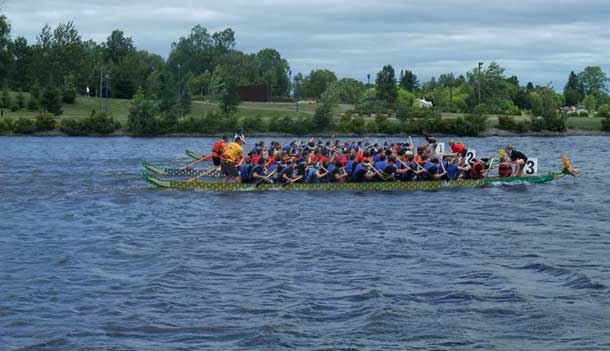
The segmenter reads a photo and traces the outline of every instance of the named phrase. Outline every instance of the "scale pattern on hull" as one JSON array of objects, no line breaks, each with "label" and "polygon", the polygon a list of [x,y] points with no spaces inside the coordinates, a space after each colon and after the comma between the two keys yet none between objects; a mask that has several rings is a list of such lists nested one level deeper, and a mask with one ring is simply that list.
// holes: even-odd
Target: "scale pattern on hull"
[{"label": "scale pattern on hull", "polygon": [[213,178],[223,177],[219,170],[215,170],[211,172],[209,170],[191,169],[183,169],[163,168],[157,167],[147,162],[143,162],[142,165],[146,170],[152,173],[157,175],[179,177],[191,177],[202,176]]},{"label": "scale pattern on hull", "polygon": [[254,190],[258,191],[279,190],[331,191],[341,191],[345,190],[356,191],[403,191],[426,190],[434,190],[443,188],[464,187],[478,187],[492,184],[537,183],[543,183],[564,177],[566,173],[550,173],[543,175],[539,175],[523,177],[505,178],[490,177],[478,180],[459,180],[447,182],[443,181],[390,182],[345,183],[306,183],[284,184],[239,184],[231,183],[227,184],[219,182],[179,181],[167,181],[161,180],[145,172],[144,177],[147,181],[159,187],[182,189],[197,189],[222,192],[227,191],[243,191]]}]

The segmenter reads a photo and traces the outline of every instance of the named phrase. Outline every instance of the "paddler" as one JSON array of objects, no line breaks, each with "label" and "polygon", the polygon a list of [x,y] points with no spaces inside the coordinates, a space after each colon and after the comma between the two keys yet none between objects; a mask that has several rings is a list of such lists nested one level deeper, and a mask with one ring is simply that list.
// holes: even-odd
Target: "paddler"
[{"label": "paddler", "polygon": [[526,164],[528,159],[526,155],[521,152],[514,149],[511,145],[506,145],[505,148],[507,154],[513,164],[517,166],[516,171],[513,176],[518,177],[523,176],[525,164]]},{"label": "paddler", "polygon": [[296,173],[297,163],[293,161],[288,161],[285,167],[281,170],[279,174],[278,181],[282,183],[293,183],[301,179],[302,179],[302,177],[295,174]]},{"label": "paddler", "polygon": [[465,144],[462,142],[456,142],[453,140],[449,140],[448,144],[451,148],[452,153],[456,156],[458,155],[465,156],[467,150]]},{"label": "paddler", "polygon": [[237,183],[241,183],[240,175],[236,165],[239,159],[243,157],[243,147],[246,143],[246,140],[243,134],[235,134],[234,141],[226,146],[221,156],[220,164],[221,166],[221,172],[224,176],[224,183],[229,183],[232,179]]},{"label": "paddler", "polygon": [[212,159],[213,163],[216,167],[220,166],[221,158],[223,152],[227,144],[228,138],[226,135],[223,135],[221,139],[217,141],[213,144],[212,153]]},{"label": "paddler", "polygon": [[273,183],[273,181],[269,175],[268,177],[265,173],[265,163],[266,163],[264,158],[260,158],[256,164],[254,164],[250,171],[250,178],[253,183],[260,183],[264,182]]}]

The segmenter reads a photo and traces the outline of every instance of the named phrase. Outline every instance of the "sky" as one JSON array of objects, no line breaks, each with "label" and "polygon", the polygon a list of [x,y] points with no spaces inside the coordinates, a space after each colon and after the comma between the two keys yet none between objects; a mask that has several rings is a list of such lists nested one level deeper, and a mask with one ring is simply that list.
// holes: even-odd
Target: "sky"
[{"label": "sky", "polygon": [[446,73],[462,74],[476,67],[478,62],[496,61],[507,69],[507,75],[518,75],[522,85],[529,81],[562,89],[570,71],[580,71],[589,65],[597,65],[610,74],[610,0],[512,0],[508,1],[484,0],[401,0],[313,0],[301,1],[263,0],[185,0],[181,1],[135,0],[72,1],[64,0],[4,0],[2,11],[12,24],[12,37],[25,36],[31,43],[46,23],[54,27],[59,23],[73,20],[84,39],[93,39],[101,43],[114,29],[120,29],[133,38],[137,47],[168,57],[172,43],[182,36],[187,36],[193,26],[200,24],[215,32],[230,27],[236,32],[237,49],[247,52],[254,52],[266,48],[275,48],[288,61],[293,72],[307,73],[313,69],[326,68],[336,72],[339,77],[349,77],[365,81],[369,72],[373,78],[384,64],[391,64],[396,70],[407,69],[414,71],[421,81]]}]

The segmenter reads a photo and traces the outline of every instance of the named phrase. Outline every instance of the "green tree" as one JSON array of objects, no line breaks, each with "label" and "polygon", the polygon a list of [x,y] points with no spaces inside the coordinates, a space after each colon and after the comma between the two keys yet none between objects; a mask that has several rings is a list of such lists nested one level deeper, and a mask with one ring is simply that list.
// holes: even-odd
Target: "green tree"
[{"label": "green tree", "polygon": [[221,52],[227,52],[231,50],[235,47],[235,33],[230,27],[220,32],[217,32],[212,35],[212,41],[213,39],[215,49]]},{"label": "green tree", "polygon": [[590,114],[592,114],[594,111],[595,112],[597,105],[597,100],[595,96],[595,95],[590,94],[585,96],[582,102],[585,107]]},{"label": "green tree", "polygon": [[40,105],[44,111],[46,111],[55,115],[59,115],[63,114],[62,106],[61,101],[61,93],[59,89],[52,86],[48,86],[44,91],[41,98]]},{"label": "green tree", "polygon": [[308,76],[304,77],[300,83],[300,89],[302,89],[302,94],[299,94],[299,97],[304,98],[316,99],[320,99],[322,94],[324,93],[333,82],[337,81],[337,78],[334,72],[326,69],[320,69],[316,70],[312,70]]},{"label": "green tree", "polygon": [[23,109],[25,106],[26,105],[25,98],[22,92],[21,91],[17,94],[16,99],[16,103],[19,110]]},{"label": "green tree", "polygon": [[582,85],[577,75],[573,72],[574,71],[570,72],[568,80],[564,88],[564,94],[565,104],[569,106],[574,106],[581,102],[584,96],[581,90]]},{"label": "green tree", "polygon": [[192,92],[202,97],[208,94],[208,87],[210,83],[212,75],[209,70],[199,75],[192,78],[188,83]]},{"label": "green tree", "polygon": [[38,100],[41,98],[41,88],[40,84],[38,80],[35,80],[32,85],[30,89],[30,95],[33,99]]},{"label": "green tree", "polygon": [[32,95],[31,94],[28,100],[27,105],[28,110],[33,111],[39,110],[38,109],[39,107],[38,100]]},{"label": "green tree", "polygon": [[278,51],[271,49],[263,49],[256,54],[257,67],[259,83],[263,83],[271,87],[271,92],[273,96],[284,96],[288,95],[289,88],[290,84],[288,74],[289,66],[286,60],[282,58]]},{"label": "green tree", "polygon": [[177,107],[178,103],[176,93],[177,95],[177,87],[173,77],[165,68],[160,74],[159,86],[160,94],[158,97],[159,101],[159,111],[163,113],[174,111]]},{"label": "green tree", "polygon": [[223,66],[218,66],[214,71],[209,88],[209,95],[212,101],[217,102],[224,113],[227,114],[233,113],[237,108],[240,102],[238,80],[232,73],[229,67]]},{"label": "green tree", "polygon": [[413,92],[409,91],[402,87],[400,87],[398,92],[397,103],[400,104],[410,107],[412,106],[416,98],[415,94]]},{"label": "green tree", "polygon": [[[6,79],[12,71],[13,64],[14,60],[12,42],[10,36],[11,27],[7,19],[4,15],[0,15],[0,79],[6,80]],[[7,83],[6,81],[0,83]]]},{"label": "green tree", "polygon": [[409,70],[404,70],[406,71],[401,71],[401,73],[399,83],[400,87],[401,87],[410,92],[414,92],[418,89],[419,83],[417,79],[417,77],[413,72]]},{"label": "green tree", "polygon": [[64,83],[62,89],[62,100],[63,102],[68,104],[72,104],[76,101],[77,95],[77,89],[74,81],[74,77],[70,74],[64,78]]},{"label": "green tree", "polygon": [[320,102],[316,108],[313,118],[313,124],[315,129],[319,131],[323,131],[329,129],[333,124],[334,109],[339,98],[338,84],[334,83],[329,86],[329,88],[321,95]]},{"label": "green tree", "polygon": [[130,37],[126,37],[123,31],[117,29],[113,31],[107,39],[104,45],[106,58],[108,60],[115,64],[119,64],[124,58],[135,50],[133,43],[133,39]]},{"label": "green tree", "polygon": [[15,62],[12,77],[13,87],[18,90],[28,90],[32,82],[32,76],[31,67],[33,59],[33,51],[24,37],[19,37],[14,40],[13,51]]},{"label": "green tree", "polygon": [[160,96],[161,92],[161,75],[160,70],[156,70],[151,72],[149,76],[147,77],[143,87],[144,87],[144,93],[148,96]]},{"label": "green tree", "polygon": [[133,99],[128,117],[128,131],[133,134],[136,135],[150,136],[158,134],[160,130],[159,121],[155,116],[155,108],[154,103],[146,98],[142,90],[139,89]]},{"label": "green tree", "polygon": [[2,93],[0,99],[1,108],[10,108],[12,104],[12,100],[9,92],[8,85],[5,84],[3,88]]},{"label": "green tree", "polygon": [[601,67],[597,66],[589,66],[585,68],[583,72],[579,73],[578,77],[582,83],[584,90],[584,94],[588,95],[593,94],[607,93],[608,91],[607,85],[608,81],[607,75],[602,71]]},{"label": "green tree", "polygon": [[384,101],[389,104],[392,104],[396,102],[398,95],[398,90],[396,82],[395,73],[394,68],[390,65],[385,65],[381,71],[377,73],[376,83],[377,91],[377,99]]},{"label": "green tree", "polygon": [[192,110],[192,95],[189,88],[187,87],[186,86],[180,97],[179,102],[180,107],[182,115],[184,115],[189,114]]},{"label": "green tree", "polygon": [[332,83],[331,85],[336,92],[338,98],[338,102],[345,104],[356,104],[360,102],[364,96],[365,87],[363,83],[354,79],[350,78],[344,78]]}]

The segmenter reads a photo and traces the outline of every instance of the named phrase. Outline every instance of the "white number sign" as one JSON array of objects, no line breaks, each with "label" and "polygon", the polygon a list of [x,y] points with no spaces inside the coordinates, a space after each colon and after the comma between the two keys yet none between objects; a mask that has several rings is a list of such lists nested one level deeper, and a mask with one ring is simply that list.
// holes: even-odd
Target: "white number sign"
[{"label": "white number sign", "polygon": [[525,163],[524,167],[524,171],[526,175],[533,175],[538,173],[538,159],[536,158],[531,158]]},{"label": "white number sign", "polygon": [[467,163],[472,163],[472,161],[475,157],[476,159],[476,150],[474,149],[467,149],[466,156],[465,156]]},{"label": "white number sign", "polygon": [[436,144],[436,148],[435,150],[436,154],[444,154],[445,150],[445,143],[441,142]]}]

